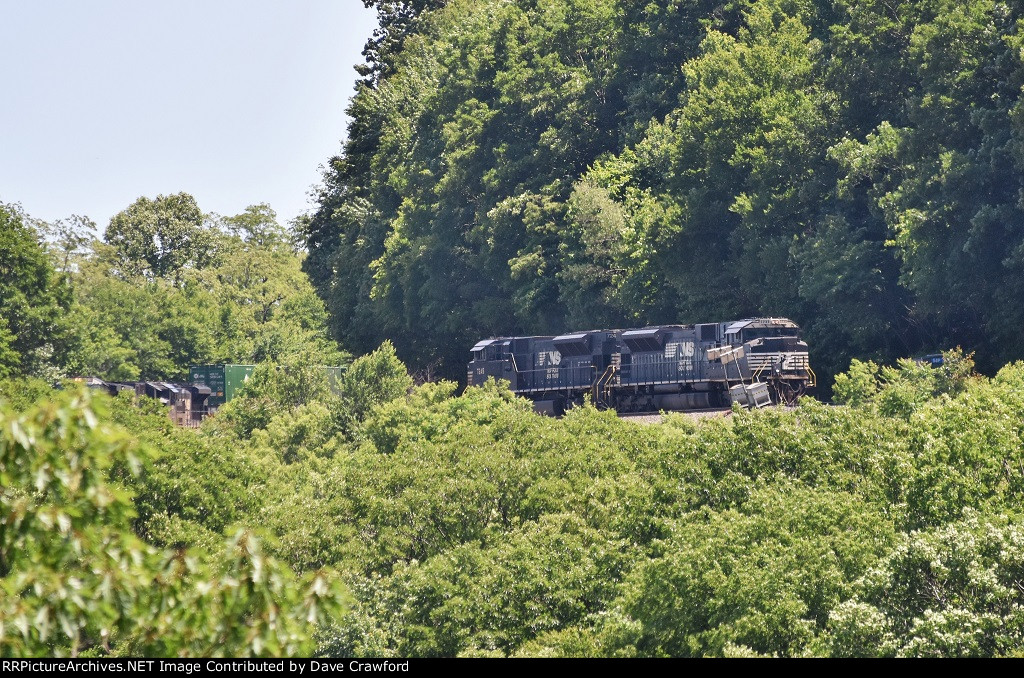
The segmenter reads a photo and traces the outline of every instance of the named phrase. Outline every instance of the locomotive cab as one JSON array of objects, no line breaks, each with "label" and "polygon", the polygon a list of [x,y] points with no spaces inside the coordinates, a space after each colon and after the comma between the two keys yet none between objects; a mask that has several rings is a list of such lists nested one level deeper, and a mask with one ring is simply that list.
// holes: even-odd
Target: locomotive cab
[{"label": "locomotive cab", "polygon": [[774,379],[785,394],[785,400],[793,398],[789,391],[799,394],[804,388],[814,385],[815,378],[809,364],[808,346],[800,337],[800,328],[790,320],[783,318],[761,318],[746,320],[730,324],[726,330],[726,342],[734,346],[743,346],[746,365],[752,380]]},{"label": "locomotive cab", "polygon": [[509,350],[510,340],[489,339],[478,342],[471,350],[472,359],[468,366],[467,375],[467,385],[481,385],[489,378],[512,380],[511,369],[507,360]]}]

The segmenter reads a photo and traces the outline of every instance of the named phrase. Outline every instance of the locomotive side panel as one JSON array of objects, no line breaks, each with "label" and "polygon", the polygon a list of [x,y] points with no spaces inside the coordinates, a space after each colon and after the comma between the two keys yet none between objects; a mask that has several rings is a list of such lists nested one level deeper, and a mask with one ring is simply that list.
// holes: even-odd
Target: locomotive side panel
[{"label": "locomotive side panel", "polygon": [[723,378],[720,366],[710,363],[705,351],[718,343],[713,334],[704,333],[707,339],[703,339],[699,327],[689,326],[665,326],[623,332],[623,344],[621,377],[620,384],[630,386],[699,383]]}]

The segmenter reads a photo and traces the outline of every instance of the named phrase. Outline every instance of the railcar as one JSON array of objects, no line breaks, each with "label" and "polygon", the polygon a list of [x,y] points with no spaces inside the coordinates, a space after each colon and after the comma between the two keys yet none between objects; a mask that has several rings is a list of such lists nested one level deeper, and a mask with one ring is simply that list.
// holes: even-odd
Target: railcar
[{"label": "railcar", "polygon": [[736,321],[690,325],[665,325],[623,330],[591,330],[556,336],[500,337],[482,340],[472,347],[467,376],[467,385],[479,384],[489,378],[506,381],[512,391],[533,401],[538,411],[558,415],[569,407],[582,404],[588,396],[595,405],[625,412],[638,412],[724,407],[736,402],[745,407],[761,407],[774,403],[791,403],[817,381],[810,364],[807,345],[800,337],[800,328],[787,318],[753,318]]}]

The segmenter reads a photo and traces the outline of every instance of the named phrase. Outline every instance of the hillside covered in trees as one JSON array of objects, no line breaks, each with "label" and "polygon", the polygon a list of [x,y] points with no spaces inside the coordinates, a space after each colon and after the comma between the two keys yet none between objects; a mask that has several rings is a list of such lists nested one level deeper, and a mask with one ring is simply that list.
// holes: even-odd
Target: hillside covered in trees
[{"label": "hillside covered in trees", "polygon": [[368,48],[344,152],[330,164],[308,233],[306,269],[331,313],[333,330],[348,348],[364,353],[389,336],[405,359],[419,365],[442,359],[445,373],[459,375],[466,351],[480,336],[678,322],[708,322],[762,314],[791,316],[805,328],[814,364],[828,375],[845,369],[852,355],[886,360],[957,345],[971,347],[986,372],[1024,355],[1021,299],[1024,294],[1024,121],[1021,5],[993,0],[674,0],[648,3],[617,0],[421,0],[410,2],[365,1],[380,12],[382,29]]}]

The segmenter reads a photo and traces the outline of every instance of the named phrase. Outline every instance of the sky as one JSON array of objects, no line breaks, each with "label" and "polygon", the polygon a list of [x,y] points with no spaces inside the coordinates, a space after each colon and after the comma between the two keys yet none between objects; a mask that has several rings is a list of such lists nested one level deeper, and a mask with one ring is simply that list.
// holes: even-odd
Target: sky
[{"label": "sky", "polygon": [[178,0],[159,2],[132,0],[0,0],[0,202],[19,203],[30,216],[48,221],[76,214],[92,217],[102,232],[112,216],[140,197],[188,191],[204,211],[233,216],[252,204],[267,202],[276,210],[282,223],[310,210],[309,188],[320,181],[320,166],[339,151],[348,125],[344,110],[354,90],[362,47],[375,25],[375,15],[358,0]]}]

